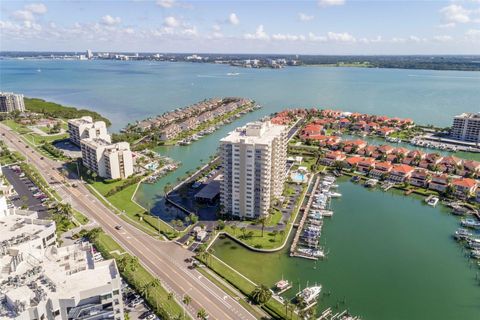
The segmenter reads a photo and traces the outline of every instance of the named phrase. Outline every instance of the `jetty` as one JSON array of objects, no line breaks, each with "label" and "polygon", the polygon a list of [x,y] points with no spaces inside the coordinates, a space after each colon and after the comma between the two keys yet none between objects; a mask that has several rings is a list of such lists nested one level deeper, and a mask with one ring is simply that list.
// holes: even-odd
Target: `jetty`
[{"label": "jetty", "polygon": [[306,223],[309,211],[314,199],[313,195],[319,184],[321,180],[319,176],[315,176],[315,182],[313,187],[309,193],[309,199],[306,205],[302,208],[303,214],[299,223],[298,222],[297,230],[291,245],[290,252],[290,257],[300,257],[314,260],[318,260],[318,258],[297,252],[297,246],[300,240],[301,233],[305,224]]},{"label": "jetty", "polygon": [[342,311],[343,312],[334,313],[331,308],[332,307],[329,307],[321,313],[320,317],[317,318],[317,320],[360,320],[361,318],[357,316],[353,316],[349,314],[350,313],[346,310]]}]

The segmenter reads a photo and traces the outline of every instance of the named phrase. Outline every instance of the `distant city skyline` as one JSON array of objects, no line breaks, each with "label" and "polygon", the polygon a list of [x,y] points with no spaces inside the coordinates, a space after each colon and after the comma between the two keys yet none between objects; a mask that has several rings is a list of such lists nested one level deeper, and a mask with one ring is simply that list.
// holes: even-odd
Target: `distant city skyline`
[{"label": "distant city skyline", "polygon": [[93,51],[158,52],[256,53],[303,54],[349,54],[353,55],[392,54],[480,54],[480,0],[424,1],[379,1],[329,0],[307,1],[188,1],[166,0],[149,1],[133,0],[129,1],[3,1],[0,5],[0,50],[5,51],[84,51],[89,48]]}]

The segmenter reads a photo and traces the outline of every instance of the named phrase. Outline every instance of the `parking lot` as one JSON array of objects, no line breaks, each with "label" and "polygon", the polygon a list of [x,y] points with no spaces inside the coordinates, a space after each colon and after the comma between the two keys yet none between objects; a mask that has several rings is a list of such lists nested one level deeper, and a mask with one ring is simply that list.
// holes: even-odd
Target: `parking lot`
[{"label": "parking lot", "polygon": [[2,168],[4,174],[6,178],[13,187],[17,193],[17,195],[12,197],[11,199],[15,206],[20,207],[26,205],[30,210],[39,212],[39,218],[43,218],[48,216],[47,207],[43,205],[42,200],[47,198],[33,182],[23,173],[19,169],[17,166],[10,166]]}]

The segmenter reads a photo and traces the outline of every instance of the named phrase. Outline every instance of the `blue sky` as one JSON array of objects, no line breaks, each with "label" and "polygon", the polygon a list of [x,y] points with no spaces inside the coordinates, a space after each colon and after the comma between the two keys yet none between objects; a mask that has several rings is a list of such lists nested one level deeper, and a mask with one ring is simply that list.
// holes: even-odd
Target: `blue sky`
[{"label": "blue sky", "polygon": [[191,1],[167,0],[145,1],[140,0],[68,1],[50,1],[36,2],[7,0],[0,3],[0,50],[29,50],[82,51],[89,48],[95,51],[256,53],[335,54],[480,54],[480,0],[422,1],[373,1],[349,0],[285,1]]}]

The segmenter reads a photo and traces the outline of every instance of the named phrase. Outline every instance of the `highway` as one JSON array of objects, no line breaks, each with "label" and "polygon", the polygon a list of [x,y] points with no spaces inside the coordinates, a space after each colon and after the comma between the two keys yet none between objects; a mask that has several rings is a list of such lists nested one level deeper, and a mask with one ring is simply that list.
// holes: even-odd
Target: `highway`
[{"label": "highway", "polygon": [[[18,151],[26,157],[28,162],[36,168],[64,200],[71,203],[72,207],[86,215],[92,221],[96,222],[104,231],[110,235],[124,248],[133,255],[138,257],[140,263],[161,280],[163,286],[172,291],[178,301],[182,301],[182,297],[186,294],[192,298],[192,302],[187,308],[187,312],[195,320],[198,309],[204,308],[211,319],[227,320],[232,319],[257,319],[241,306],[239,302],[229,296],[195,269],[191,270],[187,268],[188,264],[183,261],[192,256],[191,252],[172,242],[157,240],[141,231],[123,220],[93,196],[85,186],[76,179],[65,178],[61,173],[63,163],[52,160],[46,157],[43,160],[41,155],[26,144],[18,135],[5,125],[0,124],[0,130],[1,138],[9,147]],[[119,231],[114,228],[118,225],[123,226]],[[66,186],[75,183],[77,187]]]}]

